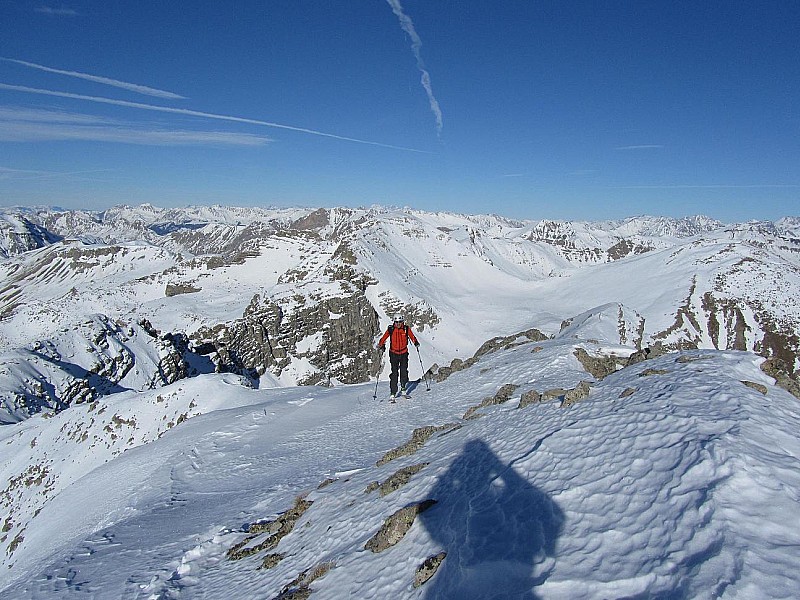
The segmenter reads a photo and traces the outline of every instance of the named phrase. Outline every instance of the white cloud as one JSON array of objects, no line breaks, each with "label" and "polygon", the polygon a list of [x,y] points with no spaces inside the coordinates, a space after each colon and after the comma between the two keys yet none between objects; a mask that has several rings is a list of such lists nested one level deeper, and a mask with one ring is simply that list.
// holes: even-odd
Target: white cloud
[{"label": "white cloud", "polygon": [[45,6],[41,6],[34,9],[35,12],[52,16],[77,16],[78,12],[73,9],[68,8],[64,7],[56,8]]},{"label": "white cloud", "polygon": [[421,74],[421,83],[427,95],[430,107],[436,121],[437,134],[441,134],[443,123],[442,113],[440,106],[433,93],[430,76],[421,57],[421,51],[422,41],[416,31],[411,18],[406,15],[399,0],[387,0],[394,13],[398,18],[402,29],[408,34],[412,42],[412,51],[416,59],[417,66]]},{"label": "white cloud", "polygon": [[88,141],[160,146],[191,145],[243,145],[247,146],[262,145],[270,141],[267,137],[248,134],[212,131],[174,130],[136,127],[123,122],[88,115],[45,110],[0,108],[0,141],[9,142],[70,141]]},{"label": "white cloud", "polygon": [[98,169],[86,171],[59,172],[35,170],[29,170],[9,168],[0,166],[0,181],[9,180],[35,180],[56,178],[65,177],[74,177],[82,175],[101,173],[109,171],[105,169]]},{"label": "white cloud", "polygon": [[74,99],[151,111],[189,116],[270,127],[363,144],[393,149],[426,154],[430,152],[421,150],[343,136],[336,135],[310,129],[297,127],[254,119],[210,113],[186,109],[168,107],[78,94],[0,83],[0,89],[34,94]]},{"label": "white cloud", "polygon": [[55,110],[37,109],[17,107],[0,107],[0,121],[8,121],[12,120],[37,122],[76,123],[94,125],[106,123],[118,123],[117,121],[97,116],[78,113],[73,113]]},{"label": "white cloud", "polygon": [[50,73],[58,74],[102,84],[145,95],[167,99],[185,99],[185,97],[171,92],[132,83],[117,80],[105,77],[73,71],[58,69],[22,60],[0,57],[2,61],[16,64]]}]

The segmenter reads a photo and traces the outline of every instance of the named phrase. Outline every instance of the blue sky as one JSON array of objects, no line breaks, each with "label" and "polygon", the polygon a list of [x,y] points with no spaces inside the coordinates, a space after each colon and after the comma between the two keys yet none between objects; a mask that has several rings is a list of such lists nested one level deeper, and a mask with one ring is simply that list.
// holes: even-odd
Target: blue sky
[{"label": "blue sky", "polygon": [[47,205],[95,209],[147,202],[163,207],[202,204],[278,206],[365,206],[379,204],[473,213],[495,213],[517,218],[604,219],[646,214],[673,216],[704,214],[729,222],[800,214],[800,2],[792,1],[628,1],[311,0],[152,2],[37,2],[0,0],[0,205]]}]

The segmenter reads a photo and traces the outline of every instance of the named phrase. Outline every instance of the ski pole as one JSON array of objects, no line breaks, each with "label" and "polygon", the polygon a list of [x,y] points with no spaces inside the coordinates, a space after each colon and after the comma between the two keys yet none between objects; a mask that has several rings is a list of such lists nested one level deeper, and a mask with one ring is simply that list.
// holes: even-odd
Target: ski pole
[{"label": "ski pole", "polygon": [[381,352],[381,356],[379,362],[379,367],[376,374],[376,378],[375,391],[373,397],[373,399],[377,399],[377,392],[379,380],[382,368],[383,352]]},{"label": "ski pole", "polygon": [[417,351],[420,364],[423,374],[423,379],[425,380],[426,386],[426,391],[430,391],[430,387],[428,383],[426,371],[425,370],[421,359],[421,355],[419,350],[418,345],[414,344]]}]

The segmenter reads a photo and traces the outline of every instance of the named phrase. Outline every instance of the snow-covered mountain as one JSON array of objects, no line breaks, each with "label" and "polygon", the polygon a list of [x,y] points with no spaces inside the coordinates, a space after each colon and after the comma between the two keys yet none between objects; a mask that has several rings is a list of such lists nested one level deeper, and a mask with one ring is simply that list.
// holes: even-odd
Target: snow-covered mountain
[{"label": "snow-covered mountain", "polygon": [[[0,421],[0,596],[11,598],[229,598],[368,598],[793,598],[799,585],[798,379],[800,219],[724,225],[701,216],[680,220],[644,217],[602,223],[533,221],[376,207],[361,209],[260,209],[209,207],[165,210],[148,205],[90,213],[46,208],[0,210]],[[390,314],[402,312],[423,343],[411,361],[412,399],[387,403],[386,365],[373,346]]]},{"label": "snow-covered mountain", "polygon": [[8,256],[0,264],[0,421],[13,422],[38,412],[100,397],[109,390],[145,390],[201,373],[228,371],[249,377],[256,386],[364,382],[381,367],[372,343],[392,313],[400,310],[423,339],[430,364],[469,357],[486,339],[535,327],[552,336],[587,311],[618,324],[618,342],[638,347],[745,349],[786,360],[792,373],[797,366],[800,326],[797,219],[724,226],[703,216],[683,219],[640,217],[601,223],[510,220],[491,215],[474,216],[377,207],[365,209],[270,209],[219,207],[163,209],[147,205],[96,212],[49,209],[4,209],[0,214],[0,252]]},{"label": "snow-covered mountain", "polygon": [[412,398],[394,403],[373,400],[374,384],[251,389],[237,375],[201,375],[148,392],[124,392],[0,429],[4,523],[0,595],[14,599],[55,598],[340,598],[793,598],[800,583],[798,472],[800,404],[765,372],[762,358],[748,352],[701,350],[672,353],[638,363],[630,348],[585,340],[600,330],[587,319],[587,329],[539,342],[533,334],[497,338],[464,364],[425,380],[417,370]]}]

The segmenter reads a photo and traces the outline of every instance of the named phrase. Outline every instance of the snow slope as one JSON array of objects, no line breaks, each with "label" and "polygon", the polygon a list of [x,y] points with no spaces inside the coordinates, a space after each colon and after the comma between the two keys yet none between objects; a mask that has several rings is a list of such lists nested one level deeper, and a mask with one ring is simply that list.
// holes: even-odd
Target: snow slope
[{"label": "snow slope", "polygon": [[[390,405],[384,380],[374,401],[374,385],[251,390],[228,376],[210,375],[177,383],[156,392],[115,394],[92,406],[75,406],[47,420],[39,416],[1,429],[0,462],[4,481],[28,465],[49,465],[46,477],[15,488],[15,505],[25,500],[8,535],[25,538],[4,555],[0,593],[8,598],[275,598],[298,587],[318,598],[793,598],[800,587],[800,439],[800,404],[758,369],[762,359],[750,353],[704,350],[670,354],[619,370],[595,382],[574,355],[576,348],[625,356],[632,350],[606,342],[588,342],[578,326],[567,336],[539,343],[521,337],[426,390],[421,380],[409,400]],[[251,549],[270,538],[253,525],[285,514],[301,494],[310,505],[274,548],[231,561],[226,552],[242,541]],[[395,545],[378,553],[365,548],[389,515],[426,500],[435,500]],[[382,462],[386,452],[409,441],[413,428],[443,426],[413,453]],[[442,551],[447,554],[431,580],[414,588],[416,568]],[[508,383],[516,386],[507,402],[479,407],[476,418],[463,418],[470,409]],[[409,482],[386,494],[370,485],[414,465]],[[518,408],[523,393],[561,388],[554,399]],[[588,397],[566,407],[563,393],[585,381],[592,382]],[[300,574],[316,568],[322,575],[305,586]],[[96,446],[91,451],[77,441],[84,431]],[[276,554],[274,567],[259,568],[269,554]],[[590,319],[583,319],[593,334],[599,331]]]}]

